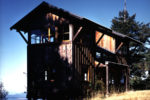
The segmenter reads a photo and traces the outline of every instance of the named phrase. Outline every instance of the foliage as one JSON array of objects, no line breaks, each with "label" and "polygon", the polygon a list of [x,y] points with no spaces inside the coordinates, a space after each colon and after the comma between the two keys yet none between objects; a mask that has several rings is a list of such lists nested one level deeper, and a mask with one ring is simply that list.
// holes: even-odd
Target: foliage
[{"label": "foliage", "polygon": [[140,90],[144,90],[146,87],[145,86],[146,82],[145,84],[146,81],[141,79],[140,77],[136,76],[132,77],[130,79],[130,85],[132,89]]},{"label": "foliage", "polygon": [[145,80],[146,86],[145,84],[146,88],[146,89],[150,89],[150,76]]},{"label": "foliage", "polygon": [[102,92],[103,94],[105,91],[105,85],[103,81],[101,80],[96,80],[95,85],[95,90],[97,90],[98,92],[98,90]]},{"label": "foliage", "polygon": [[[131,73],[130,71],[131,78],[130,82],[132,87],[135,89],[134,86],[138,86],[136,85],[144,83],[142,79],[144,76],[145,78],[145,71],[150,70],[150,23],[145,24],[141,22],[136,21],[136,14],[133,14],[131,17],[127,11],[120,11],[118,17],[114,17],[114,19],[112,19],[112,24],[111,29],[113,30],[129,36],[137,40],[142,42],[144,44],[142,45],[132,42],[130,43],[130,47],[129,52],[131,56],[129,58],[129,64],[132,64],[130,68]],[[124,13],[126,16],[126,18],[124,18]]]},{"label": "foliage", "polygon": [[2,82],[0,82],[0,99],[6,98],[6,97],[8,94],[9,93],[5,90]]}]

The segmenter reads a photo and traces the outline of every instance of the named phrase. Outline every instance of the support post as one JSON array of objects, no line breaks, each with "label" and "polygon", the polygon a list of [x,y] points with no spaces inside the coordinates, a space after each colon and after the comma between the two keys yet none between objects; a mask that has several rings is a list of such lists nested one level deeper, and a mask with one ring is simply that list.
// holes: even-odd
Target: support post
[{"label": "support post", "polygon": [[128,91],[128,87],[129,75],[129,67],[127,65],[126,72],[126,77],[125,86],[125,90]]},{"label": "support post", "polygon": [[72,41],[73,37],[73,25],[71,24],[69,24],[69,40]]},{"label": "support post", "polygon": [[109,72],[108,63],[106,63],[106,96],[108,96],[109,92],[108,90],[109,86]]}]

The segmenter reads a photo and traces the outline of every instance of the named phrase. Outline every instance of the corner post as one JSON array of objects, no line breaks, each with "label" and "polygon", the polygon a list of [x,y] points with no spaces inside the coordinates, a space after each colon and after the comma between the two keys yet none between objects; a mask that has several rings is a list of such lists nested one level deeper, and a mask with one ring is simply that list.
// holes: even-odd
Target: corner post
[{"label": "corner post", "polygon": [[106,68],[106,98],[108,96],[109,92],[109,70],[108,66],[109,62],[107,61],[105,62]]},{"label": "corner post", "polygon": [[31,43],[31,32],[28,32],[28,45],[32,44]]}]

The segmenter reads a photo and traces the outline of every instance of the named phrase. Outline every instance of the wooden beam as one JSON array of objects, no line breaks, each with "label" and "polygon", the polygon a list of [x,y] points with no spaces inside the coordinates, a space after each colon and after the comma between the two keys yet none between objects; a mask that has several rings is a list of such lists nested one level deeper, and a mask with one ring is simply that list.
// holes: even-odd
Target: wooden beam
[{"label": "wooden beam", "polygon": [[27,40],[20,31],[16,31],[18,32],[19,32],[19,33],[26,43],[28,44],[28,41]]},{"label": "wooden beam", "polygon": [[98,44],[103,37],[104,36],[104,32],[101,37],[100,37],[96,43],[96,46]]},{"label": "wooden beam", "polygon": [[51,30],[49,26],[48,31],[48,41],[50,42]]},{"label": "wooden beam", "polygon": [[115,64],[113,65],[123,66],[127,67],[129,65],[119,63],[108,61],[106,61],[110,64]]},{"label": "wooden beam", "polygon": [[90,69],[88,67],[88,71],[87,75],[88,73],[87,77],[88,77],[87,81],[90,81]]},{"label": "wooden beam", "polygon": [[73,42],[74,41],[81,31],[83,27],[80,27],[73,38]]},{"label": "wooden beam", "polygon": [[123,43],[122,41],[116,50],[116,54],[122,46],[123,44]]}]

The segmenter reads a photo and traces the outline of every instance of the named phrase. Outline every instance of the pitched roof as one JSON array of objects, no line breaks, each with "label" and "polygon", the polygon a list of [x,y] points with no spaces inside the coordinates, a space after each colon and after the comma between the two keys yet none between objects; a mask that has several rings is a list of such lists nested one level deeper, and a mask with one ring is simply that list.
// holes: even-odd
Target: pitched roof
[{"label": "pitched roof", "polygon": [[11,30],[13,29],[20,30],[25,32],[29,32],[27,31],[32,27],[30,27],[33,21],[37,18],[37,19],[42,18],[43,15],[46,15],[46,13],[50,12],[59,16],[67,19],[71,21],[72,22],[76,22],[76,23],[80,21],[81,21],[82,18],[69,12],[64,10],[60,8],[58,8],[49,4],[45,2],[42,2],[41,4],[34,9],[28,14],[25,16],[10,28]]},{"label": "pitched roof", "polygon": [[[49,12],[50,12],[59,16],[60,17],[62,17],[70,21],[70,23],[74,23],[79,24],[79,23],[84,26],[86,27],[90,27],[91,29],[91,25],[95,30],[99,30],[104,32],[104,34],[108,34],[107,35],[120,37],[124,39],[128,39],[137,43],[143,44],[142,43],[132,38],[122,34],[114,31],[110,29],[96,23],[88,19],[80,17],[69,12],[62,9],[63,8],[58,8],[49,4],[45,2],[42,2],[41,4],[34,9],[28,14],[25,16],[10,28],[12,31],[12,29],[16,29],[18,31],[22,31],[27,32],[32,29],[30,28],[34,26],[38,27],[35,25],[42,25],[41,26],[45,23],[43,22],[45,21],[40,21],[38,19],[41,19],[43,15],[45,15]],[[36,22],[37,19],[40,22],[37,24]],[[34,21],[34,25],[33,23]],[[39,28],[40,26],[38,26]]]}]

